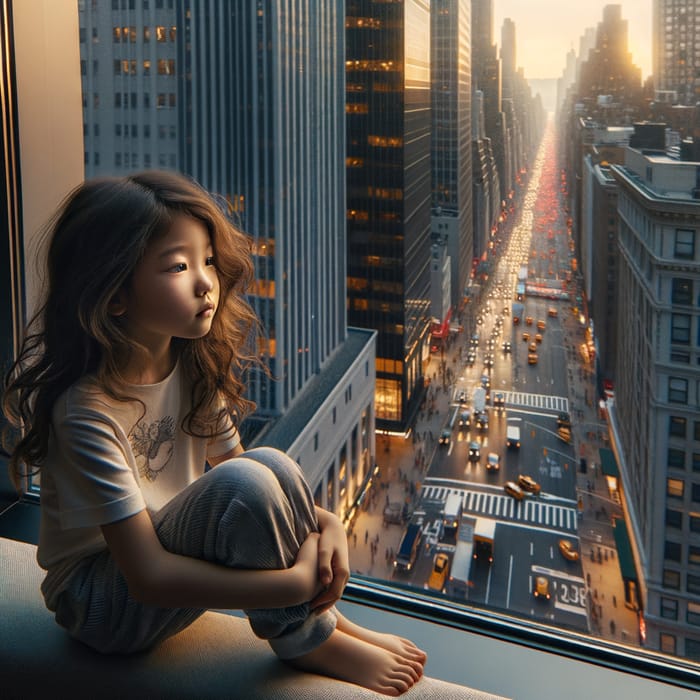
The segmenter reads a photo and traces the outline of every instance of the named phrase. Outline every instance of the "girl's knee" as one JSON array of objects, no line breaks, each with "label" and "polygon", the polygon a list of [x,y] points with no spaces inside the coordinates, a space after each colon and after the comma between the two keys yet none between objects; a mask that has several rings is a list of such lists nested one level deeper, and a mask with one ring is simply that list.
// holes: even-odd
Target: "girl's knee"
[{"label": "girl's knee", "polygon": [[271,471],[286,490],[293,488],[297,488],[301,485],[305,485],[303,474],[298,464],[290,457],[285,453],[275,448],[269,447],[258,447],[245,452],[243,456],[256,461]]}]

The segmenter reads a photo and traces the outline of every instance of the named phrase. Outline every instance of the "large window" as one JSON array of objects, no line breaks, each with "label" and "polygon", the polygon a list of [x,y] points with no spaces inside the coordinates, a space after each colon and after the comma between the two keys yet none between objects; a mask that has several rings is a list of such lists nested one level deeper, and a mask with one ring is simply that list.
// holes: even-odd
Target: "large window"
[{"label": "large window", "polygon": [[[330,508],[350,506],[358,459],[377,469],[346,528],[380,537],[374,556],[361,535],[351,553],[354,582],[388,585],[428,609],[435,599],[460,614],[494,616],[624,646],[698,658],[700,635],[694,628],[669,634],[645,625],[645,613],[697,628],[699,611],[678,603],[671,591],[697,594],[700,549],[686,540],[700,532],[700,484],[700,424],[685,407],[697,399],[697,351],[691,342],[694,309],[668,309],[669,285],[650,258],[628,266],[624,257],[653,249],[677,260],[669,297],[672,305],[691,307],[700,282],[687,268],[696,255],[693,224],[661,224],[635,209],[623,217],[638,235],[602,278],[587,254],[599,246],[579,224],[594,215],[594,203],[583,196],[579,164],[567,160],[592,135],[573,114],[597,102],[598,92],[573,103],[544,105],[568,115],[557,122],[538,111],[542,95],[509,65],[499,26],[492,40],[498,50],[480,55],[474,38],[491,31],[472,25],[471,70],[453,85],[465,85],[461,113],[445,111],[441,128],[455,130],[445,144],[465,144],[480,157],[467,160],[458,151],[440,154],[451,172],[469,172],[467,238],[445,243],[460,294],[451,299],[446,339],[441,352],[411,346],[390,310],[400,308],[407,324],[419,325],[420,309],[432,304],[427,273],[406,293],[402,270],[395,278],[373,261],[390,259],[429,272],[420,237],[431,233],[431,202],[415,202],[414,194],[431,174],[429,153],[388,182],[382,179],[416,144],[380,121],[389,100],[405,103],[404,118],[413,119],[411,77],[382,58],[381,22],[347,21],[348,103],[363,108],[341,108],[337,123],[317,132],[320,114],[293,113],[294,136],[278,162],[271,134],[263,134],[257,151],[244,129],[253,103],[235,104],[290,85],[232,69],[235,41],[219,46],[223,30],[204,38],[177,24],[176,3],[157,2],[131,12],[121,2],[93,4],[80,15],[82,38],[95,36],[90,20],[105,27],[99,64],[92,64],[91,43],[82,41],[86,174],[121,174],[148,166],[189,170],[230,205],[239,191],[214,164],[216,152],[224,152],[231,170],[283,173],[277,166],[297,158],[297,139],[318,139],[320,154],[344,135],[364,152],[335,175],[364,197],[364,207],[351,210],[367,258],[362,274],[345,278],[357,296],[350,305],[375,322],[374,331],[392,326],[392,347],[380,351],[372,412],[380,419],[405,426],[362,439],[361,455],[353,438],[350,465],[320,464],[311,491]],[[292,209],[315,197],[290,176],[279,204],[266,183],[231,214],[244,216],[255,246],[263,239],[274,249],[277,220],[268,221],[275,204]],[[270,32],[247,47],[260,61],[236,64],[267,70],[286,48],[268,45],[281,35]],[[353,37],[366,41],[371,23],[374,52],[370,84],[352,53]],[[316,79],[300,36],[287,60],[299,69],[288,80]],[[409,524],[420,525],[420,546],[410,570],[401,566],[400,556]],[[216,75],[217,95],[196,91],[201,71],[224,57],[227,62]],[[662,325],[648,303],[648,279],[664,279]],[[407,357],[415,358],[416,405],[404,413]],[[288,299],[282,299],[279,324],[323,326],[325,318],[284,318]],[[268,289],[271,304],[294,285],[293,269]],[[423,234],[404,232],[401,217],[421,211]],[[652,543],[632,541],[649,521],[658,525]],[[504,100],[499,107],[490,91],[494,75],[501,75]],[[363,139],[352,133],[353,120],[375,120]],[[655,373],[670,357],[683,358],[670,377]],[[623,376],[625,362],[634,360],[635,384],[607,377]],[[465,105],[480,91],[481,120]],[[411,28],[411,42],[427,41],[427,27]],[[652,575],[656,598],[646,599],[645,575]],[[391,297],[382,308],[369,295],[373,289]],[[373,164],[372,182],[354,180]],[[447,575],[440,577],[439,554],[447,555]],[[392,26],[391,41],[401,41],[400,21]],[[327,216],[326,202],[314,205],[314,216]],[[392,2],[365,4],[386,13]],[[449,39],[444,37],[442,56],[450,61]],[[455,508],[457,527],[449,524],[449,508]],[[387,210],[387,202],[401,202],[401,211]],[[320,453],[324,436],[310,438]],[[342,203],[341,240],[348,208]],[[336,260],[313,260],[314,264],[347,264]],[[342,410],[334,418],[334,429],[343,422]],[[298,269],[310,262],[299,252]],[[620,426],[613,430],[615,403]],[[274,123],[286,115],[270,111]]]}]

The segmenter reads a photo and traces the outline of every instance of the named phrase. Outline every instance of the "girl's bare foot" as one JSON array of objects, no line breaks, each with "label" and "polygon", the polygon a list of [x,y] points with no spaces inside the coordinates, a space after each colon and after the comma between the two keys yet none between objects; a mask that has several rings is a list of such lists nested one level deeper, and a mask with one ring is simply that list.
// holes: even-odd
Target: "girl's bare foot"
[{"label": "girl's bare foot", "polygon": [[417,661],[406,659],[401,655],[345,633],[336,628],[329,638],[318,647],[307,654],[286,661],[297,669],[332,677],[355,684],[386,695],[397,696],[408,690],[422,675],[422,664]]},{"label": "girl's bare foot", "polygon": [[398,654],[406,660],[415,661],[424,666],[428,655],[409,640],[392,634],[381,633],[361,626],[351,621],[344,616],[336,609],[337,621],[337,628],[343,632],[357,638]]}]

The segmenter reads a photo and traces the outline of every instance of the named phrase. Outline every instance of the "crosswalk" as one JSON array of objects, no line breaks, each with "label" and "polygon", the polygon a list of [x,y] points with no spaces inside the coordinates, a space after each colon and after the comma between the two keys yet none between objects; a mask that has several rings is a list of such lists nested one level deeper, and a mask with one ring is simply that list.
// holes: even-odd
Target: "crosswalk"
[{"label": "crosswalk", "polygon": [[569,412],[569,400],[565,397],[509,391],[504,392],[505,398],[506,406],[523,406],[536,409],[540,409],[555,412]]},{"label": "crosswalk", "polygon": [[421,490],[421,501],[437,501],[444,503],[450,493],[460,494],[463,499],[463,509],[465,513],[480,516],[486,516],[496,519],[527,523],[557,530],[575,533],[577,529],[577,514],[575,508],[559,504],[548,503],[538,498],[529,496],[520,502],[507,495],[474,490],[434,485],[424,485]]}]

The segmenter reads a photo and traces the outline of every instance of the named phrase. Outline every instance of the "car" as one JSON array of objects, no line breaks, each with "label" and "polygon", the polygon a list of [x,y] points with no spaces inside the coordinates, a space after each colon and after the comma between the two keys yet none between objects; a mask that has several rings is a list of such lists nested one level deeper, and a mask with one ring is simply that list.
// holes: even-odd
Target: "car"
[{"label": "car", "polygon": [[448,428],[442,429],[439,439],[439,444],[443,446],[447,446],[450,444],[451,436],[451,432]]},{"label": "car", "polygon": [[528,348],[529,352],[536,353],[538,349],[537,343],[535,341],[531,341],[528,346]]},{"label": "car", "polygon": [[526,324],[528,325],[532,325],[533,321],[533,317],[529,316],[527,316],[525,320]]},{"label": "car", "polygon": [[548,311],[548,315],[551,317],[555,317],[555,319],[558,315],[558,310],[554,307],[549,307]]},{"label": "car", "polygon": [[449,558],[447,554],[443,552],[439,552],[434,556],[433,567],[426,585],[427,589],[443,592],[449,568]]},{"label": "car", "polygon": [[469,410],[462,410],[460,414],[459,423],[460,428],[469,428],[471,423],[471,418]]},{"label": "car", "polygon": [[541,343],[543,339],[543,337],[541,333],[537,333],[535,336],[535,339],[536,343]]},{"label": "car", "polygon": [[470,351],[467,357],[467,364],[472,367],[475,363],[476,359],[476,353]]},{"label": "car", "polygon": [[549,579],[545,576],[538,575],[535,578],[533,589],[533,594],[535,598],[543,600],[550,600],[551,596],[549,585]]},{"label": "car", "polygon": [[510,496],[519,501],[523,499],[525,494],[523,490],[515,482],[511,481],[506,481],[503,487],[506,494]]},{"label": "car", "polygon": [[546,326],[546,322],[543,320],[541,319],[537,321],[537,328],[540,330],[545,330]]},{"label": "car", "polygon": [[505,395],[501,392],[495,392],[493,399],[493,404],[495,408],[500,410],[505,408]]},{"label": "car", "polygon": [[538,354],[535,352],[529,352],[528,355],[528,364],[532,365],[537,364],[538,360]]},{"label": "car", "polygon": [[467,395],[466,391],[462,390],[459,392],[458,399],[459,403],[463,405],[466,404],[467,400]]},{"label": "car", "polygon": [[485,412],[480,412],[477,414],[475,414],[475,421],[476,427],[480,430],[484,431],[488,430],[489,425],[488,418],[488,414]]},{"label": "car", "polygon": [[578,561],[580,557],[579,551],[575,549],[571,541],[567,539],[560,539],[558,543],[559,550],[564,558],[570,561]]},{"label": "car", "polygon": [[504,341],[502,345],[502,351],[505,353],[511,353],[512,350],[512,346],[510,341]]},{"label": "car", "polygon": [[557,426],[571,427],[571,421],[570,414],[566,412],[560,412],[557,417]]},{"label": "car", "polygon": [[535,494],[539,494],[541,488],[540,484],[536,482],[533,478],[528,475],[519,475],[518,480],[518,484],[523,491],[529,492]]},{"label": "car", "polygon": [[494,360],[493,355],[489,353],[485,356],[484,361],[484,366],[487,368],[492,368],[494,364]]},{"label": "car", "polygon": [[474,462],[478,462],[480,458],[480,443],[472,441],[469,445],[469,461]]},{"label": "car", "polygon": [[528,342],[530,337],[530,333],[526,331],[524,333],[523,331],[522,337],[523,341]]},{"label": "car", "polygon": [[487,455],[486,467],[487,471],[498,471],[500,468],[500,457],[497,453],[491,452]]},{"label": "car", "polygon": [[488,374],[484,373],[481,377],[480,381],[483,388],[487,390],[490,389],[491,385],[490,376],[489,378]]}]

